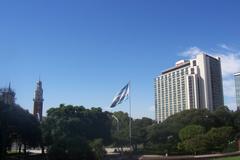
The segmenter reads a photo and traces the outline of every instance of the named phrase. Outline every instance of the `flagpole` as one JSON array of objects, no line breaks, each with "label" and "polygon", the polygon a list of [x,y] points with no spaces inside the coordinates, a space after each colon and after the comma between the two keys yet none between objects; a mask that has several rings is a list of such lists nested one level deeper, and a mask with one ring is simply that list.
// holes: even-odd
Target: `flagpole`
[{"label": "flagpole", "polygon": [[129,81],[129,138],[130,146],[130,150],[131,152],[132,141],[131,137],[132,139],[132,129],[131,131],[132,127],[131,124],[132,126],[131,119],[131,81]]},{"label": "flagpole", "polygon": [[131,90],[130,92],[131,88],[131,81],[129,81],[127,85],[122,88],[120,92],[116,95],[118,96],[115,96],[111,105],[110,108],[114,108],[117,105],[122,103],[122,101],[126,100],[126,96],[128,98],[129,102],[129,135],[130,149],[131,152],[132,148],[132,128],[131,124],[132,126],[131,113],[131,92],[130,94]]}]

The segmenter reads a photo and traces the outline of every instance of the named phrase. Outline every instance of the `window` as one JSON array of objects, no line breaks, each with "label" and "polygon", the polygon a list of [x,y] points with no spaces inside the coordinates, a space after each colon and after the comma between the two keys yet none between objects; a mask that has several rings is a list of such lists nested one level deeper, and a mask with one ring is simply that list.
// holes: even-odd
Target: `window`
[{"label": "window", "polygon": [[196,60],[193,60],[193,66],[196,66]]},{"label": "window", "polygon": [[194,74],[194,68],[191,68],[191,74]]}]

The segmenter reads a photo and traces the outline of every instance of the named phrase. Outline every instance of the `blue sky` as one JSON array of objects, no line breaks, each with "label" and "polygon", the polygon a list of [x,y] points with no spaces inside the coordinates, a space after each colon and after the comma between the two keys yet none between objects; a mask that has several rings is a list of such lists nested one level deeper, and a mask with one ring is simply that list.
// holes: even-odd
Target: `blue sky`
[{"label": "blue sky", "polygon": [[[174,65],[177,60],[190,57],[197,52],[205,52],[212,55],[222,55],[224,60],[224,73],[225,103],[231,105],[230,109],[235,109],[234,90],[232,72],[240,70],[240,43],[239,39],[240,33],[240,2],[236,0],[200,0],[174,0],[149,0],[87,0],[83,1],[77,0],[43,0],[39,1],[25,0],[6,0],[0,2],[0,71],[1,75],[0,82],[0,87],[6,87],[10,80],[16,93],[17,103],[32,112],[35,83],[40,75],[43,82],[44,94],[44,112],[51,107],[56,107],[61,103],[79,105],[87,107],[101,107],[107,111],[115,94],[131,79],[132,85],[132,112],[134,118],[145,116],[154,118],[154,78],[163,70]],[[123,103],[112,111],[122,110],[128,112],[128,103]]]}]

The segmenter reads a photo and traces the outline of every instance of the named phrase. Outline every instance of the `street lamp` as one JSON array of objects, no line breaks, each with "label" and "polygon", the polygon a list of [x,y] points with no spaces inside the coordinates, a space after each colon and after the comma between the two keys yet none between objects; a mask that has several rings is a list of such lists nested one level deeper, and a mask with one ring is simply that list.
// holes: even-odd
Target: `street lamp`
[{"label": "street lamp", "polygon": [[118,118],[114,115],[111,116],[116,120],[117,124],[117,131],[119,131],[119,122]]}]

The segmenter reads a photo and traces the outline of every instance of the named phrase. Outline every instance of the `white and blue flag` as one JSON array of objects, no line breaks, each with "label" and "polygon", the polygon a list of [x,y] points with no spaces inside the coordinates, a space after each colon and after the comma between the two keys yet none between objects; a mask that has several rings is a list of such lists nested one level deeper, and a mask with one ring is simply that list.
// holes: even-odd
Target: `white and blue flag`
[{"label": "white and blue flag", "polygon": [[129,82],[128,84],[124,86],[121,90],[114,98],[110,107],[111,108],[115,107],[116,105],[120,104],[125,100],[128,98],[129,92]]}]

